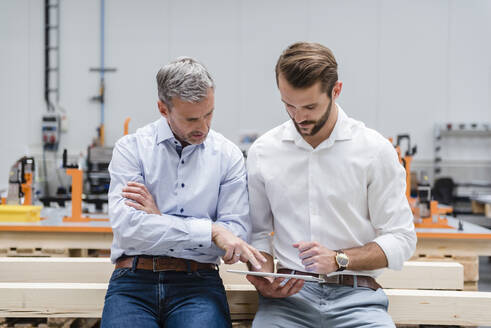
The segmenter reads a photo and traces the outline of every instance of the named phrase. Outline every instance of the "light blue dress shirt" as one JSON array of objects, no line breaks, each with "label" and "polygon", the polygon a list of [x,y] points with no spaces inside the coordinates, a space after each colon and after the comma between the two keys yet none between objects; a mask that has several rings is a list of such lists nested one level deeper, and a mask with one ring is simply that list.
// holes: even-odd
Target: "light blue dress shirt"
[{"label": "light blue dress shirt", "polygon": [[[250,222],[245,164],[242,154],[237,146],[220,134],[210,129],[208,136],[202,144],[185,146],[180,157],[175,148],[181,144],[174,137],[165,118],[160,119],[140,129],[134,134],[125,136],[116,143],[109,169],[111,180],[108,197],[109,201],[109,216],[114,236],[111,251],[111,259],[113,263],[122,255],[150,255],[169,256],[194,260],[205,263],[217,263],[224,252],[211,241],[211,224],[215,222],[222,225],[234,234],[248,242],[251,228]],[[152,195],[162,215],[148,214],[124,204],[126,200],[121,194],[128,181],[136,181],[144,184]]]}]

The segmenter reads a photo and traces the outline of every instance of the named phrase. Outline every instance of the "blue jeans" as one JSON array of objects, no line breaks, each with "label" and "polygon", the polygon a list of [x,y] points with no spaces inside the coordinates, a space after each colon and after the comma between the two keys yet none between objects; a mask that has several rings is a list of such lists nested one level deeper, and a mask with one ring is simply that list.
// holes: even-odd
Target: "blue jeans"
[{"label": "blue jeans", "polygon": [[354,287],[326,284],[320,284],[313,282],[306,282],[300,292],[286,298],[266,298],[259,295],[259,307],[253,322],[253,328],[273,327],[282,328],[290,328],[294,327],[309,328],[379,328],[383,327],[396,328],[387,310],[389,300],[382,289],[374,290],[364,287]]},{"label": "blue jeans", "polygon": [[212,270],[205,270],[192,273],[171,271],[155,272],[148,270],[133,270],[129,268],[118,268],[112,274],[106,295],[100,328],[117,327],[164,327],[168,328],[177,327],[231,327],[230,315],[225,291],[218,271]]}]

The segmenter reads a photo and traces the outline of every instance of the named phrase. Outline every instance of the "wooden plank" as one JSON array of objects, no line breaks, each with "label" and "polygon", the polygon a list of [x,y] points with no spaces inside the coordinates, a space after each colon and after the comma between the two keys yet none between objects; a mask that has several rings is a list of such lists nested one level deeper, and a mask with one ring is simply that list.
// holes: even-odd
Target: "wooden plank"
[{"label": "wooden plank", "polygon": [[418,241],[415,253],[420,253],[429,255],[442,256],[449,254],[456,256],[491,256],[491,240],[481,239],[451,239],[429,238],[418,238]]},{"label": "wooden plank", "polygon": [[95,283],[0,283],[0,317],[65,317],[88,318],[96,318],[101,316],[107,284]]},{"label": "wooden plank", "polygon": [[[462,290],[464,286],[463,271],[462,265],[458,263],[448,262],[412,262],[405,262],[402,271],[386,270],[376,279],[384,288],[417,289],[456,290]],[[226,272],[230,269],[239,270],[247,270],[247,266],[243,263],[238,263],[231,265],[220,265],[220,274],[225,284],[249,284],[248,280],[243,275]]]},{"label": "wooden plank", "polygon": [[385,288],[414,289],[452,290],[462,290],[464,286],[464,274],[462,264],[451,262],[414,262],[405,262],[402,271],[397,271],[386,269],[376,280]]},{"label": "wooden plank", "polygon": [[[67,283],[0,283],[0,317],[82,317],[96,318],[101,316],[107,284]],[[491,325],[491,293],[480,292],[386,289],[390,301],[389,312],[396,323],[403,324],[467,325],[480,325],[487,326]],[[231,305],[231,312],[235,314],[245,314],[254,313],[257,308],[257,293],[252,285],[227,285],[226,289]]]},{"label": "wooden plank", "polygon": [[[29,283],[56,282],[79,283],[104,283],[108,282],[114,267],[108,258],[8,258],[0,258],[0,282],[24,282]],[[377,280],[384,288],[421,289],[463,290],[463,278],[462,267],[459,263],[447,262],[406,262],[402,271],[385,270]],[[225,285],[248,285],[249,283],[244,275],[235,274],[227,272],[228,269],[247,270],[246,264],[237,263],[233,265],[220,265],[220,273]]]},{"label": "wooden plank", "polygon": [[389,312],[395,322],[401,324],[415,324],[481,326],[491,326],[491,292],[444,291],[408,290],[389,289],[385,291],[389,299]]},{"label": "wooden plank", "polygon": [[114,267],[108,258],[66,258],[52,257],[42,258],[24,258],[8,257],[6,258],[0,258],[0,282],[7,282],[45,283],[54,282],[79,283],[108,283]]},{"label": "wooden plank", "polygon": [[458,256],[450,255],[440,256],[421,254],[415,254],[411,259],[411,261],[429,262],[452,262],[459,263],[463,266],[464,276],[464,282],[469,281],[479,281],[479,261],[478,256]]},{"label": "wooden plank", "polygon": [[0,248],[5,248],[7,249],[11,247],[24,248],[32,247],[33,248],[51,248],[55,249],[72,248],[101,249],[110,249],[111,247],[113,237],[112,233],[90,232],[40,232],[18,231],[0,231]]},{"label": "wooden plank", "polygon": [[250,284],[244,285],[225,285],[226,295],[227,293],[227,299],[231,315],[245,314],[252,315],[257,311],[258,301],[258,295],[256,290],[253,285],[249,283]]},{"label": "wooden plank", "polygon": [[[386,289],[385,292],[389,299],[389,313],[396,324],[421,324],[444,325],[480,325],[487,326],[491,325],[491,314],[489,310],[491,307],[491,292],[483,292],[449,291],[424,290]],[[257,296],[252,293],[254,290],[253,286],[233,285],[227,285],[226,288],[229,299],[229,304],[232,314],[240,313],[253,314],[257,308]]]},{"label": "wooden plank", "polygon": [[465,281],[464,284],[464,291],[478,291],[478,282],[476,281]]}]

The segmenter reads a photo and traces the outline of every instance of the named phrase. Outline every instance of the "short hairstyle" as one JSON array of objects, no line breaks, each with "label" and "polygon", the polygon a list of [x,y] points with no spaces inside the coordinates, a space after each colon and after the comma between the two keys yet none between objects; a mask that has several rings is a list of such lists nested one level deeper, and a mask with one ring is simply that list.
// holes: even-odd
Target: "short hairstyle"
[{"label": "short hairstyle", "polygon": [[337,67],[337,63],[333,53],[330,49],[318,43],[301,42],[297,42],[286,48],[280,56],[277,62],[275,70],[277,83],[280,73],[292,87],[301,89],[310,87],[319,81],[321,82],[321,87],[323,92],[327,92],[329,97],[331,97],[333,88],[338,79]]},{"label": "short hairstyle", "polygon": [[170,110],[172,107],[172,98],[177,97],[184,101],[192,102],[194,103],[199,102],[206,97],[209,88],[215,88],[214,82],[211,76],[205,67],[195,59],[188,57],[180,57],[161,68],[158,72],[156,77],[158,90],[158,97]]}]

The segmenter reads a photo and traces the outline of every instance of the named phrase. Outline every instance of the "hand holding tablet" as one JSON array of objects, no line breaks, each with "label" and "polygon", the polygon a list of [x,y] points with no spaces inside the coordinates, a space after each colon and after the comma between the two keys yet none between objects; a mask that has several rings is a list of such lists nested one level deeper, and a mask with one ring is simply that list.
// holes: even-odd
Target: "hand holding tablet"
[{"label": "hand holding tablet", "polygon": [[264,277],[268,277],[279,278],[277,277],[286,278],[300,279],[302,280],[321,283],[325,282],[323,279],[307,275],[282,274],[278,273],[266,272],[246,271],[240,270],[234,270],[230,269],[226,271],[232,273],[250,275]]}]

